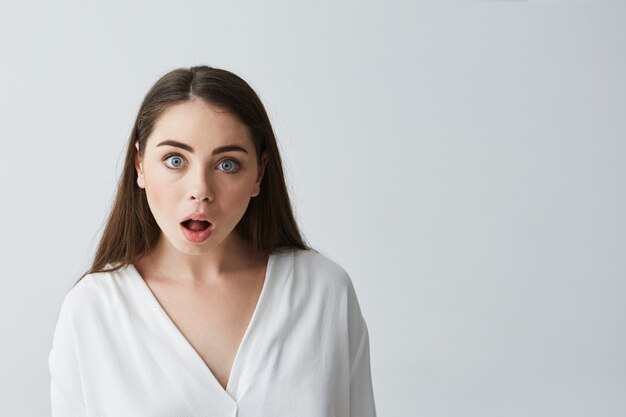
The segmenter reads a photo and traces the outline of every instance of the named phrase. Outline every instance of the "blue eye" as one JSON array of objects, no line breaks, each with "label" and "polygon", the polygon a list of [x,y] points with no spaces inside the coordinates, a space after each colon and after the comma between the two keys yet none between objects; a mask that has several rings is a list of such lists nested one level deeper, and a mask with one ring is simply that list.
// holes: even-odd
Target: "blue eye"
[{"label": "blue eye", "polygon": [[167,167],[171,169],[176,169],[182,165],[182,159],[177,155],[169,155],[171,156],[167,156],[164,160],[166,161],[170,159],[171,157],[173,160],[174,161],[181,161],[179,162],[173,162],[174,168],[172,168],[166,164]]},{"label": "blue eye", "polygon": [[[238,171],[239,169],[239,165],[235,160],[231,159],[225,159],[218,164],[222,166],[222,167],[226,167],[226,173],[233,173]],[[229,169],[231,168],[228,168],[233,166],[233,162],[237,168],[235,171]]]},{"label": "blue eye", "polygon": [[[223,159],[218,165],[222,167],[222,171],[229,174],[239,171],[240,165],[238,161],[234,159]],[[183,159],[177,154],[172,154],[165,157],[163,161],[171,160],[171,166],[166,161],[166,166],[168,169],[177,170],[183,165]]]}]

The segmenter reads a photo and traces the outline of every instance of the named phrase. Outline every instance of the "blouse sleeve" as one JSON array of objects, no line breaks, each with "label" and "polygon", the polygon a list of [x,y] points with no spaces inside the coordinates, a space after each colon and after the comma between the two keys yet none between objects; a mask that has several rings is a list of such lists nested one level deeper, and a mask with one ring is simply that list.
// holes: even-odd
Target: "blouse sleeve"
[{"label": "blouse sleeve", "polygon": [[71,311],[71,293],[66,296],[61,306],[54,332],[52,347],[48,356],[48,364],[51,377],[50,394],[52,417],[88,417],[83,401],[77,351],[76,350],[76,336],[74,329]]},{"label": "blouse sleeve", "polygon": [[350,363],[350,415],[353,417],[376,417],[375,405],[372,382],[370,362],[369,335],[367,325],[362,315],[352,281],[348,278],[348,319]]}]

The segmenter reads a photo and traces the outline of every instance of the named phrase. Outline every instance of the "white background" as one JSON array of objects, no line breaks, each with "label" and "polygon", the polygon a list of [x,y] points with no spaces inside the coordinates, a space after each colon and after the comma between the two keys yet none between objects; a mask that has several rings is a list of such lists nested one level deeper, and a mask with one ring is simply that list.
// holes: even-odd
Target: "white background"
[{"label": "white background", "polygon": [[252,84],[266,106],[276,132],[297,217],[309,242],[350,272],[369,329],[373,383],[378,414],[382,416],[625,416],[626,404],[626,4],[622,2],[392,2],[388,1],[264,2],[75,1],[4,3],[0,8],[0,125],[2,138],[0,243],[2,250],[0,416],[49,416],[49,377],[47,361],[60,302],[73,283],[88,268],[113,197],[130,131],[143,96],[160,76],[177,67],[205,64],[231,70]]}]

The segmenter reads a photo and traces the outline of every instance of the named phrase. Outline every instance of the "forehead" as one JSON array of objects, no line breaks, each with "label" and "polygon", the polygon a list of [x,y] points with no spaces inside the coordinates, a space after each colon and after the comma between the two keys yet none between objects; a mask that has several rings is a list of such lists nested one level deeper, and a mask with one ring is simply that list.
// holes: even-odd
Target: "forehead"
[{"label": "forehead", "polygon": [[252,147],[252,139],[249,128],[241,121],[237,115],[222,107],[207,103],[199,98],[169,106],[158,118],[148,141],[151,147],[155,147],[161,140],[171,139],[187,143],[195,149],[210,149],[225,144],[237,144],[247,149]]}]

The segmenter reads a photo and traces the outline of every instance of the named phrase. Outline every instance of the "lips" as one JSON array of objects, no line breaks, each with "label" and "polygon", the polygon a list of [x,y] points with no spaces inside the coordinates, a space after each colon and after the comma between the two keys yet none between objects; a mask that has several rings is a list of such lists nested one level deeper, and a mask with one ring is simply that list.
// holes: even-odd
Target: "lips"
[{"label": "lips", "polygon": [[[199,243],[203,242],[209,238],[213,231],[215,225],[211,225],[206,221],[201,221],[187,220],[189,221],[182,222],[180,226],[182,231],[183,235],[187,241],[194,243]],[[185,226],[189,223],[189,227]],[[192,228],[196,229],[198,230],[193,230]]]},{"label": "lips", "polygon": [[211,218],[205,213],[201,212],[195,212],[191,214],[190,214],[184,218],[181,222],[181,224],[190,220],[202,220],[207,222],[211,224],[213,223]]}]

